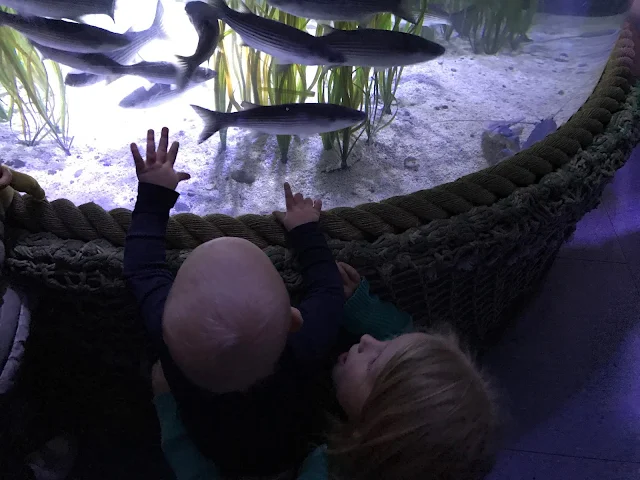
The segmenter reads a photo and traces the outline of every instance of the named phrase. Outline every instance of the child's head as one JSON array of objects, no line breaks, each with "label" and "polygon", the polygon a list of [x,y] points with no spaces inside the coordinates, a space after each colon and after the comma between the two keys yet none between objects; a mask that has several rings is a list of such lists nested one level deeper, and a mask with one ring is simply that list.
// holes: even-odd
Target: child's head
[{"label": "child's head", "polygon": [[223,237],[203,244],[194,250],[185,261],[178,272],[165,305],[163,319],[163,336],[174,361],[191,381],[205,389],[218,393],[245,390],[257,381],[270,375],[285,346],[288,333],[301,325],[300,311],[291,307],[287,290],[281,277],[267,256],[251,242],[237,238]]},{"label": "child's head", "polygon": [[401,479],[468,480],[481,478],[492,467],[498,422],[496,409],[489,387],[469,356],[462,351],[456,337],[451,334],[411,333],[383,342],[366,335],[337,361],[333,375],[339,401],[349,418],[332,437],[328,447],[331,469],[336,478],[354,480]]}]

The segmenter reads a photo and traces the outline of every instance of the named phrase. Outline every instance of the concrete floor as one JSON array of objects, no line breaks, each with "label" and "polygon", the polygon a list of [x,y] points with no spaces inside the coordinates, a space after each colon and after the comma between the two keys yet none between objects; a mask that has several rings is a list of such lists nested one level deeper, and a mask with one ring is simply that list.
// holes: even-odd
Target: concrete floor
[{"label": "concrete floor", "polygon": [[489,480],[617,480],[640,479],[640,149],[636,149],[632,157],[607,188],[600,208],[589,213],[579,224],[574,238],[563,247],[540,291],[522,316],[487,356],[486,363],[504,392],[505,403],[510,417],[505,447]]}]

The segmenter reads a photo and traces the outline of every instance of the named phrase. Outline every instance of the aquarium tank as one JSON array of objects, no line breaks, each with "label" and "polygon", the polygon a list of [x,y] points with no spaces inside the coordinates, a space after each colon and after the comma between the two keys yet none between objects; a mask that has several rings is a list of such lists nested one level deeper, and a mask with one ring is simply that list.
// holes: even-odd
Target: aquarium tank
[{"label": "aquarium tank", "polygon": [[128,144],[143,144],[148,128],[170,127],[171,140],[180,141],[178,168],[191,173],[191,180],[182,184],[175,212],[242,214],[267,214],[282,207],[282,185],[285,180],[306,194],[323,199],[325,207],[351,206],[433,187],[498,163],[551,134],[581,107],[596,85],[622,28],[629,1],[593,0],[213,0],[193,2],[174,0],[86,0],[82,1],[0,0],[0,162],[36,178],[50,199],[66,198],[77,204],[94,202],[106,209],[134,206],[137,183]]}]

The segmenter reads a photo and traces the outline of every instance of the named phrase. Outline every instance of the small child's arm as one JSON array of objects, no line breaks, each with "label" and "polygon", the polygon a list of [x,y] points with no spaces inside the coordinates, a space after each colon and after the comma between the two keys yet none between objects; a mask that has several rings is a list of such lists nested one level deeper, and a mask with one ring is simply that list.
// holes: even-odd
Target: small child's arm
[{"label": "small child's arm", "polygon": [[305,293],[298,307],[302,315],[303,323],[299,331],[291,335],[290,344],[294,347],[297,359],[309,366],[322,364],[329,355],[337,339],[342,323],[344,303],[344,295],[340,276],[331,252],[317,223],[308,223],[298,227],[290,232],[289,236],[291,244],[298,256],[305,288]]},{"label": "small child's arm", "polygon": [[392,303],[382,301],[378,296],[371,293],[368,281],[360,276],[353,267],[341,263],[339,266],[344,285],[345,293],[348,297],[344,309],[344,327],[351,334],[359,338],[363,335],[368,334],[379,340],[385,340],[406,333],[413,332],[413,323],[410,315],[397,309]]},{"label": "small child's arm", "polygon": [[279,219],[288,231],[288,241],[298,257],[305,288],[305,294],[299,306],[303,321],[301,329],[290,336],[289,341],[297,360],[304,368],[312,369],[323,364],[331,353],[342,325],[342,312],[344,304],[344,296],[341,277],[325,238],[318,225],[322,204],[320,200],[305,199],[300,193],[293,195],[290,185],[286,183],[284,187],[287,212],[277,214]]},{"label": "small child's arm", "polygon": [[148,131],[147,140],[146,162],[142,157],[136,145],[132,144],[131,149],[139,182],[137,200],[132,216],[132,220],[125,243],[123,273],[128,286],[136,299],[144,320],[145,326],[155,345],[159,346],[161,339],[161,320],[165,302],[174,278],[166,266],[166,255],[165,236],[170,211],[179,196],[175,191],[178,182],[189,178],[188,174],[175,171],[173,167],[178,151],[178,145],[175,141],[167,152],[169,130],[163,127],[160,141],[156,149],[153,129]]},{"label": "small child's arm", "polygon": [[173,471],[177,480],[217,480],[221,478],[218,470],[214,464],[202,455],[188,435],[178,415],[177,403],[171,393],[162,393],[153,398],[161,429],[161,446],[166,459]]}]

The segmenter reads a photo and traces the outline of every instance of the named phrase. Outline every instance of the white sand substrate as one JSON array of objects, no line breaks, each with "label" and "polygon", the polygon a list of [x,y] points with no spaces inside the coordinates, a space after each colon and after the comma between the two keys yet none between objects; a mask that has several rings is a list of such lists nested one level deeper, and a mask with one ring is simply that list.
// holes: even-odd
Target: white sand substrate
[{"label": "white sand substrate", "polygon": [[[436,61],[406,68],[397,95],[399,107],[394,124],[379,133],[372,145],[361,144],[353,152],[348,170],[334,170],[341,162],[335,153],[323,151],[320,138],[293,139],[288,164],[281,163],[275,137],[261,136],[231,128],[226,152],[220,152],[218,135],[201,145],[196,144],[203,123],[190,107],[191,102],[213,110],[213,94],[209,87],[198,87],[170,103],[147,110],[126,110],[118,107],[118,101],[146,81],[127,77],[108,85],[100,84],[84,88],[68,88],[73,144],[71,156],[67,156],[49,139],[32,148],[19,143],[19,132],[10,130],[7,124],[0,125],[0,161],[37,178],[50,199],[66,198],[77,204],[94,201],[106,209],[121,207],[133,208],[136,194],[136,179],[129,151],[129,142],[143,143],[148,128],[170,127],[172,140],[180,140],[181,148],[177,166],[189,172],[193,178],[179,187],[181,194],[175,212],[242,214],[247,213],[268,213],[282,207],[282,183],[289,180],[295,189],[322,199],[326,208],[355,205],[438,185],[486,167],[479,141],[487,122],[523,119],[531,123],[553,115],[561,125],[583,104],[597,82],[622,25],[623,17],[585,18],[539,15],[529,36],[533,40],[514,52],[507,49],[495,56],[473,54],[468,41],[457,38],[444,42],[448,52]],[[163,52],[191,54],[198,37],[186,34],[180,47],[172,51],[173,42],[161,42]],[[524,125],[523,141],[534,126]]]}]

